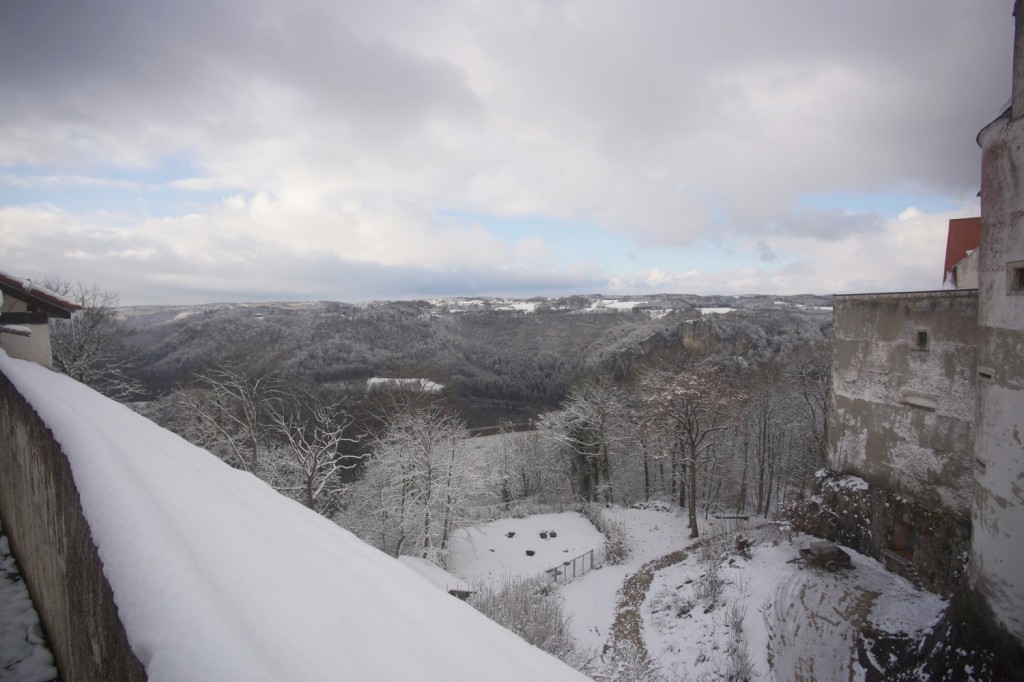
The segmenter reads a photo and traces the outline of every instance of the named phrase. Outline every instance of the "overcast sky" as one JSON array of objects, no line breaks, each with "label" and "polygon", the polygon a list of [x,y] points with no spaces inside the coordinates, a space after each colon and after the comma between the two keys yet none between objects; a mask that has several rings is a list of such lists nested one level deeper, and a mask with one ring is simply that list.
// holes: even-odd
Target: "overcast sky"
[{"label": "overcast sky", "polygon": [[56,275],[119,291],[124,303],[329,299],[347,301],[459,295],[559,295],[569,293],[832,293],[940,288],[947,220],[977,214],[981,155],[974,137],[1009,101],[1013,0],[861,0],[857,2],[701,0],[584,0],[246,1],[85,2],[6,0],[0,4],[0,270],[30,278]]}]

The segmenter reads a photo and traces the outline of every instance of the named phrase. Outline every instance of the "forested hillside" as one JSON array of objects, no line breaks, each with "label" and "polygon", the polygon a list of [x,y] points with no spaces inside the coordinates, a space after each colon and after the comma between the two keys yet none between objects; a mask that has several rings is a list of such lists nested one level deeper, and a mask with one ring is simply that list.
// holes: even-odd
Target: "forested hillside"
[{"label": "forested hillside", "polygon": [[828,339],[831,326],[830,300],[818,297],[723,297],[667,296],[620,300],[578,295],[570,298],[523,301],[466,299],[374,303],[358,306],[333,302],[246,304],[214,304],[183,307],[135,307],[121,310],[133,331],[129,344],[138,357],[134,375],[152,396],[164,395],[190,377],[218,364],[243,361],[248,365],[269,368],[292,384],[361,395],[369,377],[427,377],[446,386],[450,400],[464,412],[471,426],[491,425],[501,419],[521,419],[558,405],[574,381],[592,372],[609,373],[619,379],[628,377],[639,359],[688,347],[743,363],[782,358],[803,345]]}]

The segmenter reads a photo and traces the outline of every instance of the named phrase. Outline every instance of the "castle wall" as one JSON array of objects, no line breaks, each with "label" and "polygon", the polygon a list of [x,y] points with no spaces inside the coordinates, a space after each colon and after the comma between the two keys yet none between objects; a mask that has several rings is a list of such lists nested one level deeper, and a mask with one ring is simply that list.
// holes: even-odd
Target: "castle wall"
[{"label": "castle wall", "polygon": [[41,419],[1,372],[0,375],[0,518],[47,635],[62,679],[68,681],[122,680],[128,682],[147,679],[143,667],[131,650],[82,509],[68,460]]},{"label": "castle wall", "polygon": [[[978,135],[982,148],[981,231],[979,283],[978,416],[976,426],[975,459],[976,496],[973,519],[973,546],[970,575],[972,584],[987,601],[998,621],[1020,641],[1024,641],[1024,456],[1024,272],[1024,197],[1021,175],[1024,164],[1024,119],[1016,101],[1011,113],[996,120]],[[1018,42],[1024,34],[1018,25]]]},{"label": "castle wall", "polygon": [[914,293],[836,296],[834,302],[834,327],[828,461],[830,469],[859,476],[875,487],[896,491],[926,506],[967,516],[972,502],[972,461],[975,390],[977,297],[973,289]]}]

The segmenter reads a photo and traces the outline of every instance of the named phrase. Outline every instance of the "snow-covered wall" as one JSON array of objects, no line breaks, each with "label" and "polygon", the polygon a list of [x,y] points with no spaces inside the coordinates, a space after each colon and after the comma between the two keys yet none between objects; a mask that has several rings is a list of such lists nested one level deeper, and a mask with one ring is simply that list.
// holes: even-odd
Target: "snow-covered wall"
[{"label": "snow-covered wall", "polygon": [[979,313],[978,410],[975,451],[976,496],[973,522],[972,583],[985,598],[1002,625],[1024,643],[1024,273],[1024,193],[1020,174],[1024,164],[1024,82],[1024,19],[1018,11],[1014,108],[981,131],[978,140],[982,148],[981,235],[979,273]]},{"label": "snow-covered wall", "polygon": [[901,493],[924,505],[968,517],[972,501],[972,464],[975,397],[977,294],[971,289],[927,292],[835,296],[834,305],[832,388],[829,415],[829,466],[836,471],[858,475],[874,486]]},{"label": "snow-covered wall", "polygon": [[[20,446],[7,445],[7,433],[16,433],[34,412],[36,429],[13,443],[35,442],[49,428],[52,456],[64,462],[65,477],[79,495],[83,519],[76,527],[54,527],[46,537],[45,519],[36,519],[32,494],[1,494],[5,526],[33,527],[52,544],[38,552],[42,562],[24,571],[45,571],[47,561],[76,567],[75,540],[91,534],[130,646],[149,680],[227,681],[316,680],[488,682],[532,681],[585,682],[588,678],[526,642],[330,521],[278,493],[252,475],[230,468],[216,457],[70,378],[0,353],[0,372],[8,404],[21,404],[21,411],[4,418],[6,461],[23,462]],[[89,604],[67,608],[78,621],[69,631],[50,632],[51,639],[89,639]],[[51,470],[30,463],[18,477],[29,488],[50,489]],[[110,680],[137,679],[115,671],[71,677],[65,679]],[[71,503],[61,497],[52,515]]]},{"label": "snow-covered wall", "polygon": [[132,653],[84,515],[68,461],[51,432],[2,372],[0,372],[0,516],[51,644],[63,680],[146,680],[142,666]]}]

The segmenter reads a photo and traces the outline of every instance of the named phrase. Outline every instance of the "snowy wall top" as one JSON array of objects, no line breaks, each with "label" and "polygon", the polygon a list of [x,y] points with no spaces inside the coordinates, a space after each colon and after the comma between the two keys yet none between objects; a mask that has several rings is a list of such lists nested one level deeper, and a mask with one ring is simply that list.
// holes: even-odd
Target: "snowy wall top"
[{"label": "snowy wall top", "polygon": [[587,680],[583,675],[523,641],[343,529],[276,492],[251,475],[232,469],[214,456],[79,383],[34,364],[12,359],[0,350],[0,369],[46,423],[68,458],[94,540],[132,648],[151,680],[494,680]]}]

